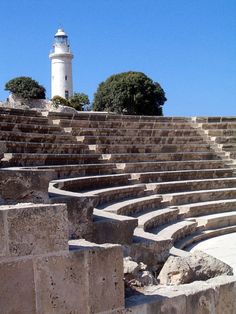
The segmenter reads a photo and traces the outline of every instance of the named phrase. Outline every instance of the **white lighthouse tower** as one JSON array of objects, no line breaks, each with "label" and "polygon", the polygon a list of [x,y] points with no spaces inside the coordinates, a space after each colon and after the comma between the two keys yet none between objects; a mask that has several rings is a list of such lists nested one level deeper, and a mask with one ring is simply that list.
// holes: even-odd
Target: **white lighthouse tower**
[{"label": "white lighthouse tower", "polygon": [[67,99],[73,95],[72,69],[72,63],[73,55],[70,50],[70,47],[68,43],[68,37],[66,33],[65,33],[63,29],[58,29],[58,30],[54,37],[54,41],[53,48],[49,56],[51,60],[51,98],[56,95],[60,96]]}]

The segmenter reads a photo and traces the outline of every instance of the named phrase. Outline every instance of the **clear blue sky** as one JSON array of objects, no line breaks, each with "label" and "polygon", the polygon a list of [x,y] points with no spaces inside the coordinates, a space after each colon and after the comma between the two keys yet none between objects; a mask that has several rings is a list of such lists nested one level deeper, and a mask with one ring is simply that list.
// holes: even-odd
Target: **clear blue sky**
[{"label": "clear blue sky", "polygon": [[38,81],[46,88],[48,97],[50,97],[50,65],[48,54],[52,44],[54,34],[59,26],[63,26],[69,37],[72,50],[75,56],[73,61],[74,91],[87,93],[92,99],[99,83],[115,73],[131,70],[144,72],[154,80],[159,82],[165,90],[168,100],[164,107],[164,115],[171,115],[187,116],[196,115],[236,115],[236,0],[230,0],[63,0],[0,0],[1,45],[0,50],[0,99],[5,99],[8,94],[4,89],[4,85],[8,80],[17,76],[30,76]]}]

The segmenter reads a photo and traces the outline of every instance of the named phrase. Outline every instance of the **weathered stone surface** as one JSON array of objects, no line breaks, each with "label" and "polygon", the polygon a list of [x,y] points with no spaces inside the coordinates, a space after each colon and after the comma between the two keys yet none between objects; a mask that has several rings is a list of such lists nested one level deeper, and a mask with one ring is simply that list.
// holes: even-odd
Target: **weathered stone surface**
[{"label": "weathered stone surface", "polygon": [[214,283],[215,287],[216,299],[216,313],[219,314],[223,313],[226,314],[236,313],[236,282],[232,279],[230,283],[227,276],[222,276],[210,280],[207,282]]},{"label": "weathered stone surface", "polygon": [[138,279],[140,282],[142,286],[146,286],[155,285],[157,284],[157,281],[150,271],[144,270],[146,271],[140,271],[138,275]]},{"label": "weathered stone surface", "polygon": [[66,206],[63,204],[48,205],[22,204],[10,205],[0,206],[0,222],[4,220],[4,235],[0,240],[0,246],[2,249],[1,255],[10,256],[19,256],[32,255],[58,251],[67,249],[68,247],[67,240],[68,242],[68,224]]},{"label": "weathered stone surface", "polygon": [[24,314],[28,313],[33,314],[50,314],[81,313],[85,314],[109,312],[115,310],[124,308],[124,294],[123,275],[122,250],[120,246],[110,245],[97,246],[93,243],[87,242],[83,240],[77,240],[76,251],[72,252],[64,251],[33,256],[4,258],[0,259],[0,280],[1,284],[0,303],[0,313],[7,314]]},{"label": "weathered stone surface", "polygon": [[185,257],[176,257],[170,256],[164,265],[158,277],[160,284],[164,284],[176,285],[188,283],[198,280],[206,280],[218,276],[225,274],[229,275],[233,275],[233,271],[231,267],[223,262],[207,254],[200,251],[196,251],[190,254]]},{"label": "weathered stone surface", "polygon": [[87,277],[88,268],[87,266],[86,251],[82,252],[66,253],[58,255],[60,256],[55,255],[49,256],[36,257],[34,261],[35,273],[35,280],[37,303],[37,313],[40,314],[48,313],[46,314],[56,313],[60,314],[69,313],[89,313],[89,293]]},{"label": "weathered stone surface", "polygon": [[195,275],[198,281],[199,280],[206,280],[217,276],[224,275],[233,275],[233,271],[231,267],[225,263],[201,251],[196,251],[192,253],[191,253],[187,259],[187,261]]},{"label": "weathered stone surface", "polygon": [[146,270],[147,266],[141,262],[137,263],[133,261],[131,257],[125,257],[123,261],[124,270],[124,274],[125,284],[127,288],[131,288],[135,286],[141,287],[144,286],[153,285],[157,284],[157,281],[153,275],[150,271]]},{"label": "weathered stone surface", "polygon": [[[65,197],[60,197],[60,202],[66,203],[67,207],[68,218],[69,238],[72,239],[76,239],[85,238],[92,241],[93,227],[93,216],[94,200],[93,198],[85,197],[63,196]],[[55,197],[55,200],[52,199],[52,202],[59,202]]]},{"label": "weathered stone surface", "polygon": [[96,209],[94,209],[93,214],[93,230],[92,237],[86,237],[86,239],[92,241],[96,243],[106,243],[127,244],[131,244],[133,240],[133,233],[135,228],[138,224],[138,220],[132,217],[124,216]]},{"label": "weathered stone surface", "polygon": [[48,185],[51,180],[55,178],[55,173],[50,170],[45,171],[45,170],[40,171],[34,170],[8,169],[0,169],[0,192],[1,190],[0,198],[2,199],[2,203],[30,202],[38,203],[47,202],[49,201],[48,193]]},{"label": "weathered stone surface", "polygon": [[190,284],[175,286],[150,286],[144,290],[139,294],[133,295],[126,300],[126,310],[122,313],[143,314],[222,314],[229,314],[236,313],[236,300],[235,296],[236,290],[236,286],[235,277],[224,276],[220,276],[206,281],[197,281]]},{"label": "weathered stone surface", "polygon": [[0,257],[6,255],[8,247],[7,244],[7,238],[6,229],[4,228],[5,222],[5,212],[1,210],[1,205],[0,207]]},{"label": "weathered stone surface", "polygon": [[93,249],[88,252],[89,264],[89,274],[88,272],[89,280],[90,313],[94,313],[107,312],[124,307],[124,294],[123,271],[123,253],[121,247],[117,245],[112,246],[108,245],[106,250],[97,249]]},{"label": "weathered stone surface", "polygon": [[133,261],[131,257],[126,257],[123,259],[124,273],[125,274],[137,274],[137,273],[140,269],[139,264],[137,262]]},{"label": "weathered stone surface", "polygon": [[34,285],[34,273],[32,259],[16,260],[12,259],[8,261],[0,260],[0,313],[5,314],[24,314],[26,313],[35,314],[36,312],[35,292]]}]

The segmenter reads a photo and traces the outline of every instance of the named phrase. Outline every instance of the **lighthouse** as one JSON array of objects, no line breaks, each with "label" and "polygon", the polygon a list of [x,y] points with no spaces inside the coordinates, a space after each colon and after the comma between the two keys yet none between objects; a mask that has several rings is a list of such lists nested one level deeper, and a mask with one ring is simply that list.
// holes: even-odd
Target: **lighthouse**
[{"label": "lighthouse", "polygon": [[54,41],[53,48],[49,55],[51,62],[51,97],[58,95],[62,97],[67,99],[73,95],[72,69],[72,63],[73,55],[70,49],[70,45],[68,43],[68,36],[63,29],[58,29],[54,37]]}]

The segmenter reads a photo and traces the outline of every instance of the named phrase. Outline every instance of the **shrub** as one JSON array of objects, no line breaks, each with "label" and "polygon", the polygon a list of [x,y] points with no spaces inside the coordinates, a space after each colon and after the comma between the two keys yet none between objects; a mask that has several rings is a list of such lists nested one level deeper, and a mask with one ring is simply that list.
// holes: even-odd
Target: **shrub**
[{"label": "shrub", "polygon": [[25,99],[45,99],[45,88],[42,86],[36,81],[29,77],[18,77],[8,81],[5,85],[5,90],[7,90],[19,97]]}]

